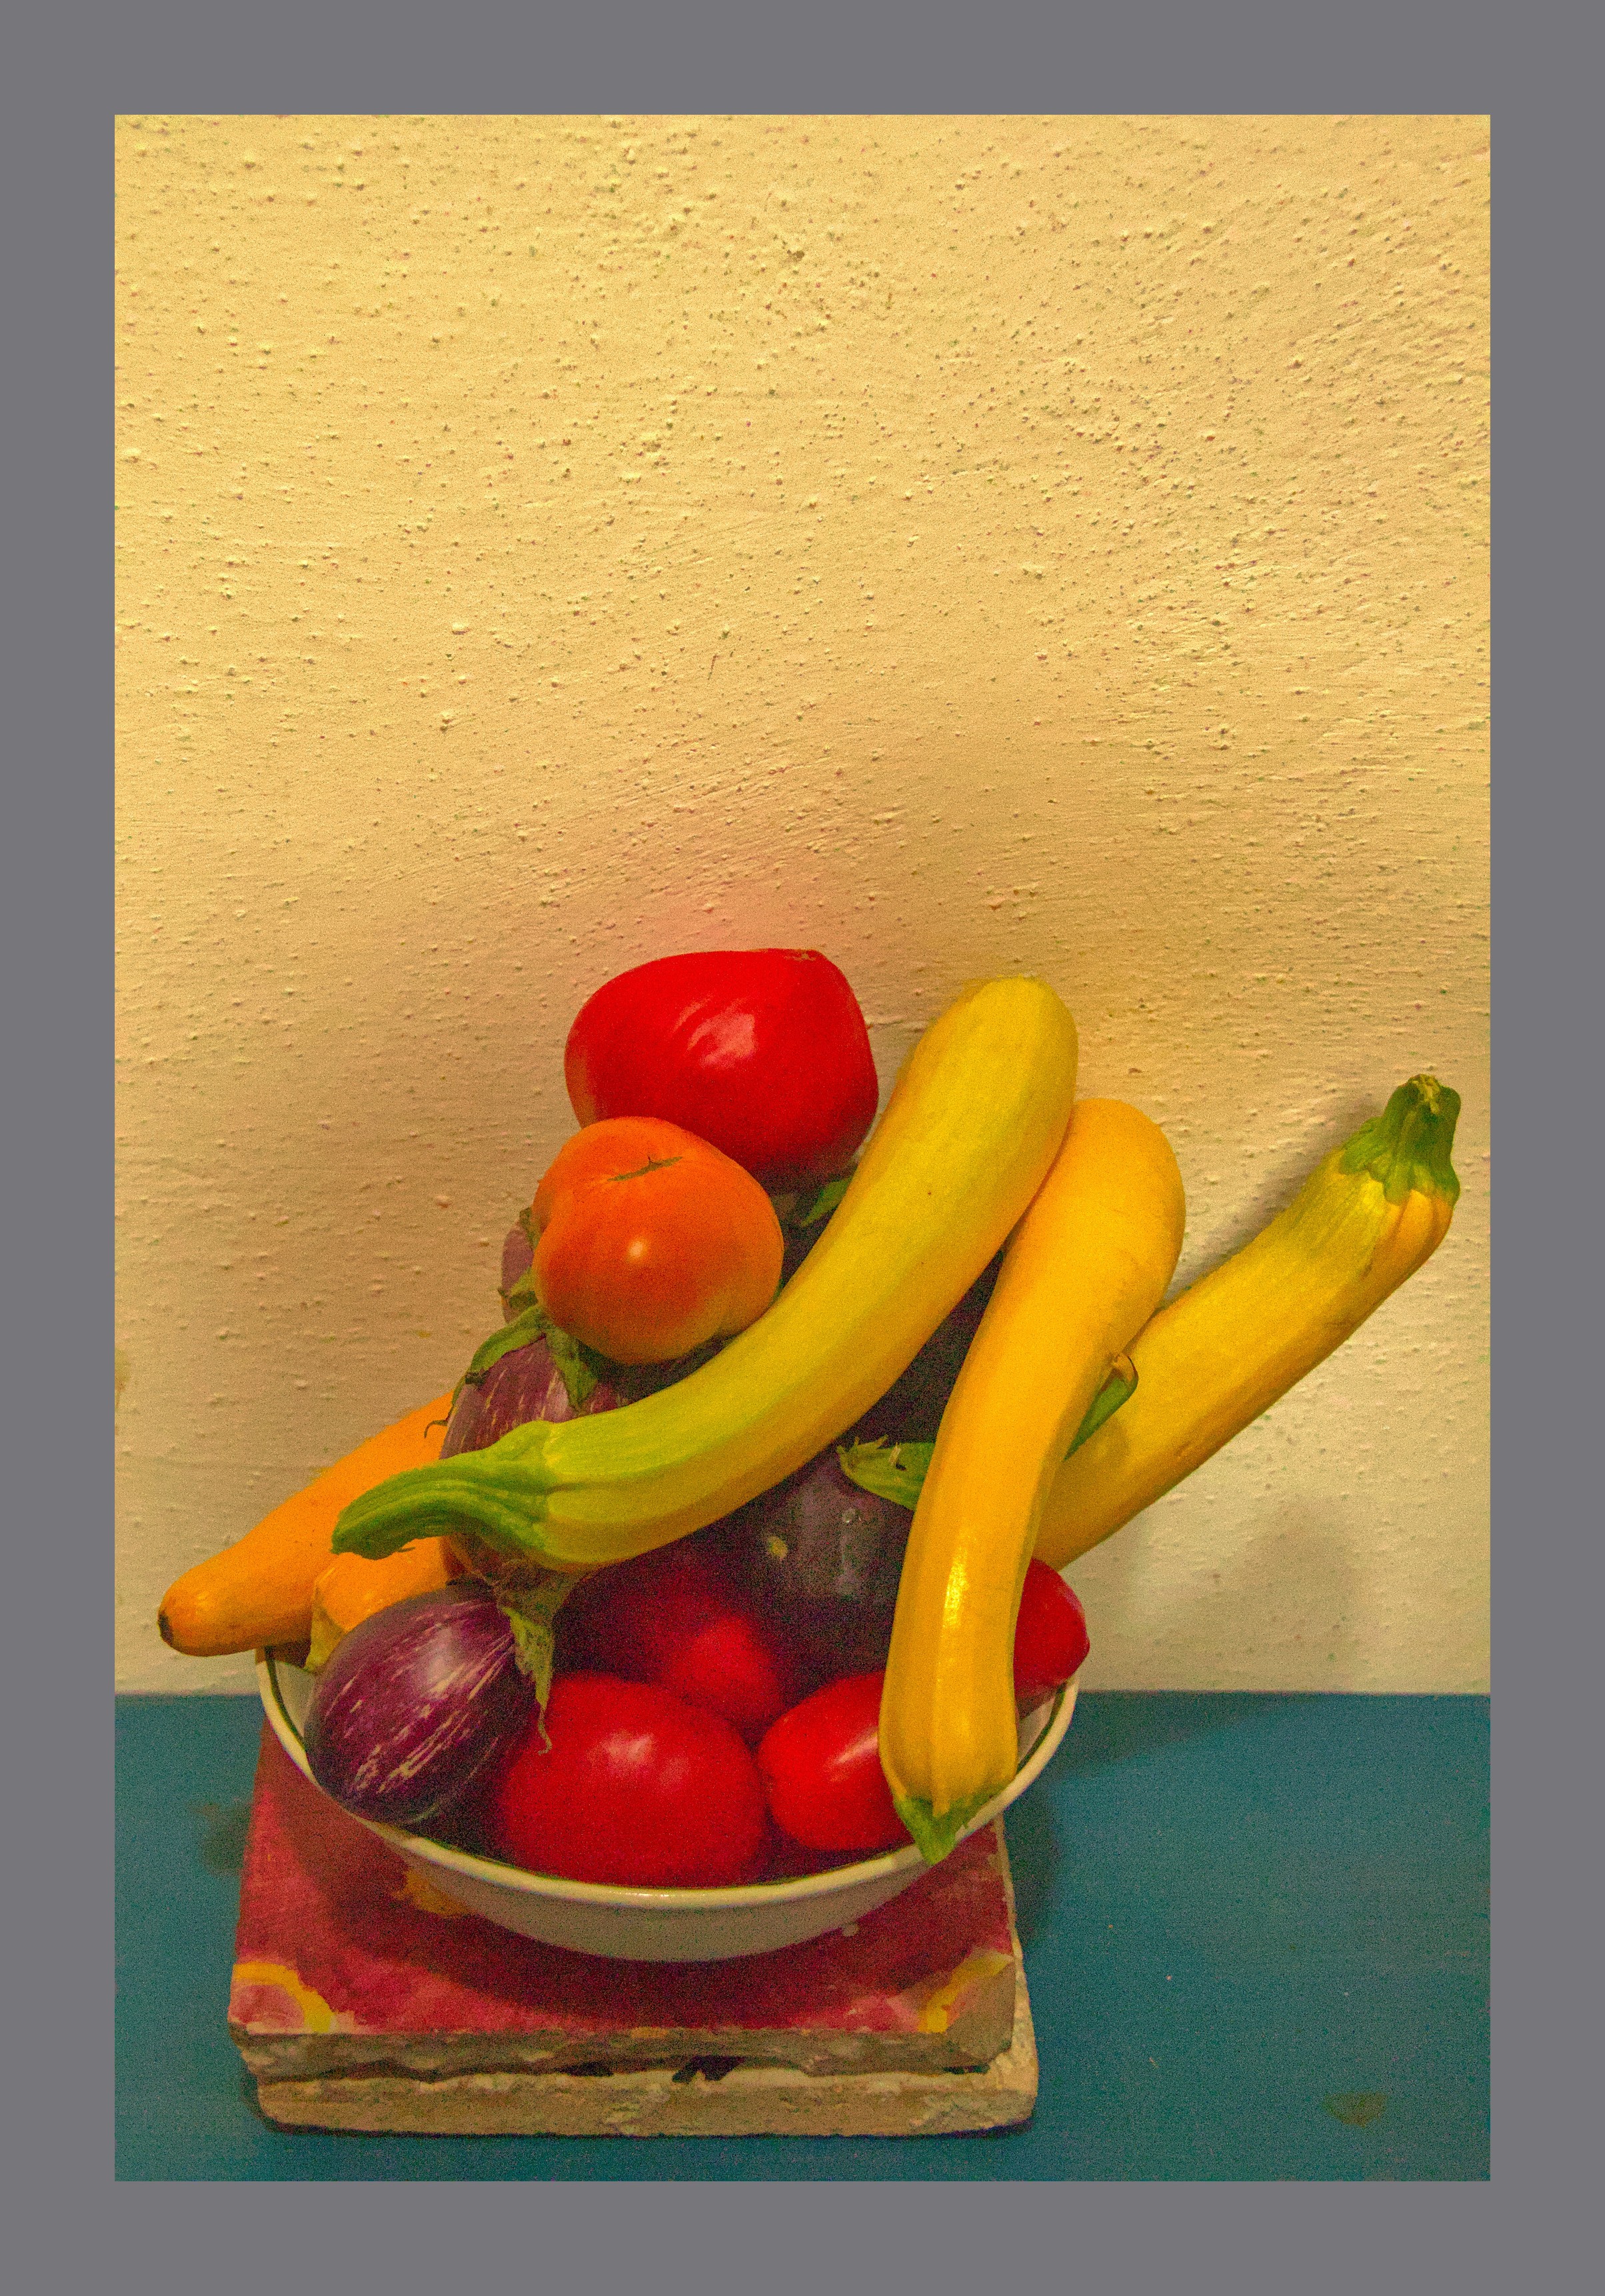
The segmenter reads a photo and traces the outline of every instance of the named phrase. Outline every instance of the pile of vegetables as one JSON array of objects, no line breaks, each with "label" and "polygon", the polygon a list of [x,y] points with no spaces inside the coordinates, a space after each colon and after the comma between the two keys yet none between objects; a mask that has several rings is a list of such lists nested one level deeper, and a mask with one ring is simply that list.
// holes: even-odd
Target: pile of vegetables
[{"label": "pile of vegetables", "polygon": [[1459,1190],[1450,1160],[1459,1097],[1426,1075],[1406,1082],[1250,1243],[1163,1308],[1183,1238],[1183,1181],[1160,1128],[1123,1102],[1077,1098],[1077,1027],[1059,996],[1036,979],[971,986],[924,1032],[880,1115],[865,1023],[846,978],[815,951],[764,950],[674,956],[608,981],[580,1011],[566,1045],[565,1078],[578,1123],[509,1234],[501,1262],[502,1320],[451,1390],[368,1441],[163,1598],[160,1630],[182,1652],[288,1648],[315,1675],[305,1742],[318,1783],[361,1816],[419,1827],[539,1872],[609,1883],[711,1888],[810,1870],[908,1841],[938,1860],[1016,1770],[1021,1720],[1077,1673],[1089,1648],[1083,1610],[1060,1572],[1211,1456],[1345,1339],[1443,1240]]}]

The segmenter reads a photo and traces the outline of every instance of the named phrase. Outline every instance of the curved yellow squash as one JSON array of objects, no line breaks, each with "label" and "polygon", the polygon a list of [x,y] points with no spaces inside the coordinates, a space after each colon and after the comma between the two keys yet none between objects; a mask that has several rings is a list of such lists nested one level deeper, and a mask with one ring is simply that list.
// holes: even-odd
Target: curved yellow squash
[{"label": "curved yellow squash", "polygon": [[1162,1131],[1142,1113],[1118,1101],[1078,1103],[1059,1155],[1010,1244],[991,1300],[951,1395],[915,1511],[900,1584],[880,1710],[880,1758],[900,1815],[929,1859],[945,1855],[970,1816],[1013,1775],[1019,1754],[1011,1655],[1020,1593],[1050,1483],[1098,1388],[1162,1299],[1180,1251],[1185,1208],[1180,1173]]},{"label": "curved yellow squash", "polygon": [[1460,1186],[1450,1160],[1461,1097],[1424,1074],[1398,1087],[1381,1113],[1322,1160],[1293,1202],[1242,1249],[1165,1307],[1129,1346],[1139,1382],[1130,1401],[1059,1469],[1044,1512],[1036,1547],[1039,1557],[1058,1570],[1108,1537],[1198,1467],[1336,1348],[1435,1250],[1448,1229]]}]

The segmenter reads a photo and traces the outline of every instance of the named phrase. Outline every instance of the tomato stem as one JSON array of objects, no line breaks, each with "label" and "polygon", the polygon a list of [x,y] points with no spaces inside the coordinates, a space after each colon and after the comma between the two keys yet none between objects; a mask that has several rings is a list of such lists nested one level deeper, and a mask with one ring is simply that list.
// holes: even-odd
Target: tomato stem
[{"label": "tomato stem", "polygon": [[642,1177],[655,1171],[664,1169],[683,1160],[679,1154],[660,1159],[649,1158],[644,1164],[628,1172],[609,1176],[607,1184],[611,1185]]}]

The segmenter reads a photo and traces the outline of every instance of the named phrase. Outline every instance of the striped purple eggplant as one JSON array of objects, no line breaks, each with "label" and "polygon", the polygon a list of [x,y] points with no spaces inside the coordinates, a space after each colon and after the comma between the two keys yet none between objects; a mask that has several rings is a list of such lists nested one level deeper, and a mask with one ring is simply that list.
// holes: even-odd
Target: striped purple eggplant
[{"label": "striped purple eggplant", "polygon": [[369,1618],[344,1636],[316,1678],[303,1735],[312,1775],[332,1798],[358,1816],[403,1826],[413,1826],[454,1799],[532,1710],[536,1693],[518,1665],[512,1630],[489,1590],[479,1581],[463,1578],[439,1590],[412,1596]]},{"label": "striped purple eggplant", "polygon": [[611,1382],[601,1378],[591,1387],[577,1412],[557,1361],[546,1339],[536,1336],[504,1354],[474,1378],[463,1381],[452,1409],[440,1455],[444,1458],[489,1447],[514,1429],[534,1420],[559,1422],[614,1407],[620,1398]]}]

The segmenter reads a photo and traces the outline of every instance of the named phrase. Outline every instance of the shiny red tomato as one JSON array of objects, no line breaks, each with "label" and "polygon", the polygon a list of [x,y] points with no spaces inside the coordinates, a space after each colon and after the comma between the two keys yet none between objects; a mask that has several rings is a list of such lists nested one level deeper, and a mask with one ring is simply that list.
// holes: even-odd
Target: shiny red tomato
[{"label": "shiny red tomato", "polygon": [[838,1678],[782,1714],[765,1735],[757,1749],[757,1765],[771,1816],[785,1834],[811,1850],[868,1854],[905,1843],[911,1838],[897,1816],[880,1763],[878,1734],[883,1670]]},{"label": "shiny red tomato", "polygon": [[535,1872],[602,1884],[656,1887],[716,1887],[748,1880],[757,1871],[767,1834],[763,1792],[752,1756],[733,1728],[717,1716],[689,1705],[656,1685],[578,1672],[555,1680],[545,1714],[545,1737],[535,1716],[499,1759],[481,1799],[486,1827],[499,1857]]},{"label": "shiny red tomato", "polygon": [[636,1365],[671,1361],[717,1336],[730,1336],[753,1321],[771,1303],[780,1283],[784,1246],[776,1212],[764,1191],[748,1172],[724,1152],[671,1122],[636,1116],[589,1124],[566,1144],[540,1181],[530,1214],[536,1234],[532,1267],[536,1296],[561,1328],[616,1362]]},{"label": "shiny red tomato", "polygon": [[864,1017],[851,987],[837,967],[815,950],[764,949],[677,955],[637,966],[609,980],[588,999],[572,1025],[565,1051],[565,1081],[580,1123],[622,1115],[660,1116],[709,1141],[776,1193],[801,1189],[844,1169],[876,1115],[878,1086]]},{"label": "shiny red tomato", "polygon": [[1090,1644],[1084,1608],[1071,1588],[1047,1565],[1034,1558],[1028,1566],[1017,1622],[1013,1658],[1016,1700],[1022,1710],[1030,1710],[1079,1670],[1088,1653]]},{"label": "shiny red tomato", "polygon": [[772,1626],[736,1593],[714,1557],[700,1546],[678,1542],[600,1571],[577,1589],[563,1607],[560,1634],[567,1660],[634,1679],[654,1683],[687,1702],[719,1715],[754,1745],[801,1688],[797,1666]]}]

